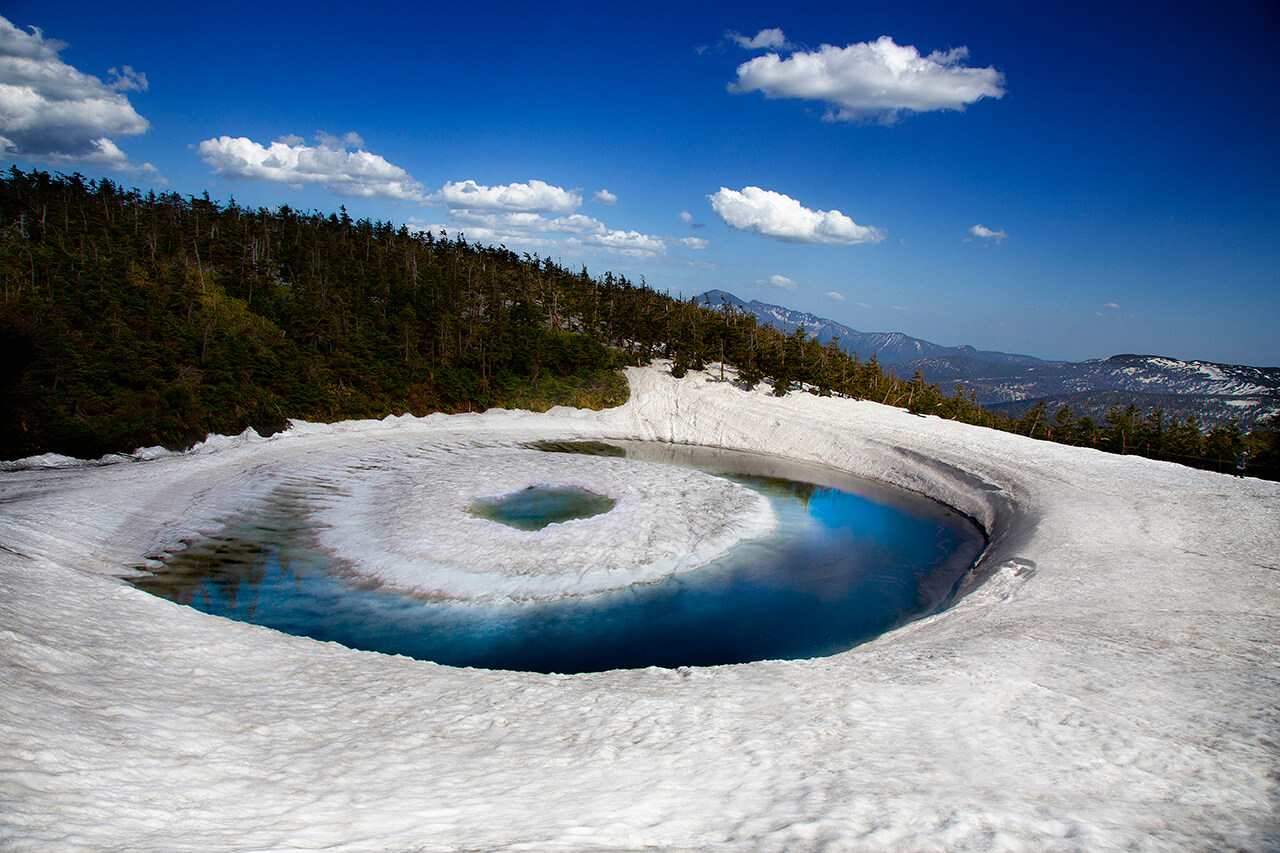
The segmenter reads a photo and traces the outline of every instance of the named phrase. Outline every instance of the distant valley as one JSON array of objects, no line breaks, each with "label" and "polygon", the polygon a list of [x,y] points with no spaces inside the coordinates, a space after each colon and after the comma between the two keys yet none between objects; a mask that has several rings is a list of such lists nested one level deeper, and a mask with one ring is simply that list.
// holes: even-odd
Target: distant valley
[{"label": "distant valley", "polygon": [[978,350],[969,346],[946,347],[897,332],[861,332],[827,318],[755,300],[747,302],[725,291],[713,290],[697,296],[698,302],[722,309],[731,306],[787,333],[801,327],[824,343],[834,338],[841,348],[866,360],[874,354],[879,363],[904,379],[919,372],[927,382],[939,385],[949,395],[959,384],[974,391],[982,407],[1017,416],[1044,401],[1051,412],[1066,404],[1077,414],[1101,419],[1114,406],[1124,407],[1132,403],[1145,411],[1160,410],[1183,421],[1192,414],[1206,427],[1234,420],[1245,430],[1280,411],[1280,369],[1181,360],[1157,356],[1127,354],[1080,362],[1051,362],[1028,355]]}]

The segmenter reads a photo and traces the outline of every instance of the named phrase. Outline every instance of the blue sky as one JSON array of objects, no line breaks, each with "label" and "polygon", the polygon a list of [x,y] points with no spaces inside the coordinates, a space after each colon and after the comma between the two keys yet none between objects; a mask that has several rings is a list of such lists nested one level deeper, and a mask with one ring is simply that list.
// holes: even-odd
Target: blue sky
[{"label": "blue sky", "polygon": [[1033,4],[651,4],[615,9],[587,3],[287,5],[184,7],[174,3],[111,5],[9,0],[0,11],[0,129],[4,163],[85,174],[255,206],[290,206],[446,229],[600,272],[612,270],[686,298],[711,287],[828,316],[864,331],[900,330],[932,341],[1076,360],[1130,352],[1269,366],[1280,365],[1280,15],[1274,3],[1065,4],[1049,12]]}]

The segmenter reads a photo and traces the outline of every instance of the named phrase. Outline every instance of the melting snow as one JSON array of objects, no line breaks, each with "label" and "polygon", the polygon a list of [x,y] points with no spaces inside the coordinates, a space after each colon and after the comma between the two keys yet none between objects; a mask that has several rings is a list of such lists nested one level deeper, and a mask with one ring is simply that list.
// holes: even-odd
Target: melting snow
[{"label": "melting snow", "polygon": [[[188,454],[145,453],[143,461],[0,471],[0,846],[10,850],[565,850],[704,849],[720,851],[871,850],[1276,849],[1276,733],[1280,717],[1280,587],[1275,556],[1280,535],[1280,485],[1044,443],[856,401],[747,393],[694,372],[678,382],[656,369],[632,371],[632,401],[610,412],[509,413],[296,426],[282,436],[217,439]],[[569,677],[456,669],[345,649],[213,617],[152,597],[109,576],[268,496],[279,485],[320,471],[336,489],[333,502],[316,506],[353,536],[336,545],[361,549],[360,530],[396,531],[412,513],[464,498],[423,494],[407,458],[387,485],[407,503],[379,499],[376,474],[337,463],[419,448],[428,462],[434,448],[578,437],[659,439],[772,452],[905,486],[956,506],[989,529],[991,544],[955,607],[832,658],[688,670],[621,671]],[[640,513],[660,540],[677,520]],[[594,485],[624,486],[601,468],[583,473]]]},{"label": "melting snow", "polygon": [[[423,448],[421,438],[341,450],[331,464],[314,472],[331,495],[317,517],[322,524],[321,543],[359,572],[439,598],[493,601],[580,597],[660,579],[707,564],[745,539],[769,534],[777,525],[770,502],[763,495],[724,479],[700,472],[615,458],[546,453],[515,447],[454,447],[447,441]],[[519,530],[471,515],[468,510],[477,498],[503,495],[537,484],[578,486],[618,501],[608,513],[552,525],[536,531]],[[314,460],[307,459],[302,470],[313,470]]]}]

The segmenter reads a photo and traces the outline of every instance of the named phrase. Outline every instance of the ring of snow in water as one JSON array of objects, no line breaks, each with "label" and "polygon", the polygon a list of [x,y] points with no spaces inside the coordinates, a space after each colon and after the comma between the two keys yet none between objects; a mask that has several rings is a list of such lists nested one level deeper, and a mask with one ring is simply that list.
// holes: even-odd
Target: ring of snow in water
[{"label": "ring of snow in water", "polygon": [[[321,526],[320,543],[359,574],[433,598],[495,602],[582,597],[663,579],[710,563],[744,540],[768,535],[777,524],[769,499],[748,488],[703,472],[619,458],[550,453],[509,446],[422,449],[394,460],[382,455],[377,465],[360,464],[360,476],[312,504]],[[521,530],[471,514],[473,502],[517,491],[532,485],[576,486],[616,500],[616,506],[601,515],[553,524],[536,531]]]}]

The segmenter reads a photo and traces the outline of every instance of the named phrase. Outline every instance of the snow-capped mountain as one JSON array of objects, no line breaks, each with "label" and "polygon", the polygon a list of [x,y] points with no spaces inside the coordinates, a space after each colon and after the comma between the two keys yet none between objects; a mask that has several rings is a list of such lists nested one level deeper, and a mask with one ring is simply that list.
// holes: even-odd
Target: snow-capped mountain
[{"label": "snow-capped mountain", "polygon": [[896,332],[860,332],[829,319],[757,301],[745,302],[729,293],[716,290],[702,294],[697,301],[716,307],[733,306],[756,316],[759,321],[788,332],[800,326],[823,342],[835,337],[843,349],[867,359],[874,353],[881,364],[903,378],[919,371],[926,381],[939,385],[949,394],[959,385],[975,390],[979,404],[1016,415],[1043,401],[1052,409],[1067,404],[1079,415],[1088,414],[1098,419],[1112,407],[1133,403],[1146,410],[1160,409],[1182,420],[1193,413],[1205,427],[1235,419],[1246,429],[1280,411],[1280,369],[1181,360],[1160,356],[1127,354],[1080,362],[1051,362],[1025,355],[979,350],[969,346],[946,347]]},{"label": "snow-capped mountain", "polygon": [[895,366],[903,376],[918,369],[928,381],[941,385],[948,393],[958,384],[974,389],[982,405],[1016,415],[1043,401],[1052,409],[1068,404],[1076,413],[1102,417],[1113,406],[1137,405],[1144,410],[1161,409],[1180,420],[1194,414],[1205,427],[1234,420],[1246,428],[1280,411],[1280,369],[1180,360],[1157,356],[1124,354],[1100,360],[1032,366],[996,365],[969,359],[920,359]]}]

